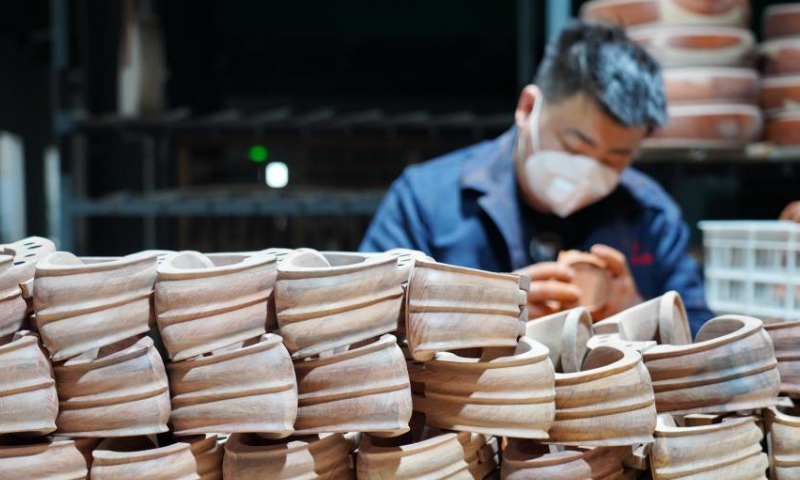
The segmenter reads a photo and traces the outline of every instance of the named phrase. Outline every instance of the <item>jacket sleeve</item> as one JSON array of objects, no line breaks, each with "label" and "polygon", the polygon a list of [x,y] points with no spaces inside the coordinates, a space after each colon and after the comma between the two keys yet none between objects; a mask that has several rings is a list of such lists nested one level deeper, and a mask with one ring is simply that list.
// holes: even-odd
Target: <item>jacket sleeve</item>
[{"label": "jacket sleeve", "polygon": [[415,249],[431,256],[431,251],[428,230],[423,220],[420,207],[412,189],[412,183],[407,170],[393,183],[378,209],[360,245],[359,250],[365,252],[378,252],[396,248],[406,248]]},{"label": "jacket sleeve", "polygon": [[703,324],[714,316],[706,304],[704,286],[700,277],[697,262],[687,253],[687,247],[689,240],[689,230],[678,214],[674,215],[660,214],[653,231],[657,234],[656,264],[661,266],[663,292],[674,290],[680,294],[685,305],[693,337]]}]

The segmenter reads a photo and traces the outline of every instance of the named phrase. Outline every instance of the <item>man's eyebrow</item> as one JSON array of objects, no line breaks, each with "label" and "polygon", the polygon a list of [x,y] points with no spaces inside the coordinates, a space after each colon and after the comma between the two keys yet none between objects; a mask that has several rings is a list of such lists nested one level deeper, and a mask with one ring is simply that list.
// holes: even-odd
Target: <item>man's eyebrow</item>
[{"label": "man's eyebrow", "polygon": [[592,147],[596,147],[596,142],[590,137],[581,131],[577,129],[573,128],[568,128],[565,130],[565,134],[570,134],[575,136],[588,145]]}]

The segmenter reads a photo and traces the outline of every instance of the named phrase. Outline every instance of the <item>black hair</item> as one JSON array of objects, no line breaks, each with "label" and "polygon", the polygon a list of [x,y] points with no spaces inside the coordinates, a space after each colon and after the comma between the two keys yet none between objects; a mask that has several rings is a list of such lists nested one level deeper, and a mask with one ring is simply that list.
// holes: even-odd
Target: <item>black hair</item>
[{"label": "black hair", "polygon": [[643,48],[632,41],[620,28],[611,25],[575,21],[565,26],[555,40],[549,44],[534,81],[542,91],[547,102],[557,102],[579,93],[585,93],[596,102],[601,109],[623,126],[645,126],[651,129],[666,122],[666,100],[660,66]]}]

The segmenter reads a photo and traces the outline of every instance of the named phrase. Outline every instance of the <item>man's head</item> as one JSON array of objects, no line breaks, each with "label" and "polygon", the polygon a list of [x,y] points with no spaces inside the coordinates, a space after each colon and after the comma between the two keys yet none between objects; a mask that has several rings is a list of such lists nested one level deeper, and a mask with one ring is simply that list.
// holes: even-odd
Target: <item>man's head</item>
[{"label": "man's head", "polygon": [[[591,157],[620,174],[630,164],[641,142],[650,131],[666,121],[666,102],[660,68],[657,62],[639,46],[633,42],[619,29],[609,25],[575,22],[565,27],[556,40],[549,45],[533,84],[525,87],[520,97],[515,114],[515,122],[519,129],[519,140],[515,157],[521,173],[525,161],[536,150],[531,141],[531,129],[538,126],[539,150],[560,151]],[[539,210],[546,210],[532,195],[531,188],[522,173],[519,179],[526,199]],[[537,102],[545,102],[539,108],[533,109]],[[538,119],[530,116],[539,109]]]}]

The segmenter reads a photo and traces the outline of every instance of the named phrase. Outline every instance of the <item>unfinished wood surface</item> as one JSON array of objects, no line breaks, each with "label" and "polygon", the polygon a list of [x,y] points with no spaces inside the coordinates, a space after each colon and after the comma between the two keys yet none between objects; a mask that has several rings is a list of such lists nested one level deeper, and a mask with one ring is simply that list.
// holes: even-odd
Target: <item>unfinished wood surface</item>
[{"label": "unfinished wood surface", "polygon": [[180,437],[176,437],[177,442],[189,443],[191,452],[195,459],[196,465],[196,471],[201,480],[222,480],[222,466],[224,451],[224,447],[219,444],[219,439],[217,435],[209,434],[204,435],[199,435]]},{"label": "unfinished wood surface", "polygon": [[556,451],[551,447],[527,440],[510,439],[503,455],[501,478],[505,480],[616,480],[621,478],[624,472],[623,459],[632,452],[630,447],[599,447],[591,449],[570,448],[562,451]]},{"label": "unfinished wood surface", "polygon": [[761,447],[762,432],[756,425],[753,417],[733,418],[717,424],[693,427],[678,427],[670,415],[660,415],[654,443],[651,452],[651,469],[654,480],[766,480],[765,471],[768,466],[768,460]]},{"label": "unfinished wood surface", "polygon": [[86,264],[80,259],[68,252],[56,252],[44,258],[37,264],[34,282],[34,303],[38,327],[45,345],[56,362],[71,358],[93,349],[104,347],[148,331],[152,317],[151,304],[153,287],[156,275],[157,252],[142,252],[115,260]]},{"label": "unfinished wood surface", "polygon": [[737,103],[757,105],[759,97],[759,73],[756,69],[725,67],[690,67],[668,69],[663,72],[664,86],[669,105],[689,104],[728,103]]},{"label": "unfinished wood surface", "polygon": [[325,434],[302,437],[293,437],[284,441],[268,440],[252,434],[237,434],[231,436],[226,443],[223,470],[225,480],[355,480],[356,476],[352,461],[351,454],[355,447],[341,434]]},{"label": "unfinished wood surface", "polygon": [[197,252],[187,251],[168,255],[158,267],[154,296],[157,321],[162,339],[171,359],[178,361],[204,354],[266,333],[268,302],[275,284],[277,259],[268,254],[206,256]]},{"label": "unfinished wood surface", "polygon": [[586,3],[582,6],[580,15],[583,20],[610,23],[626,27],[653,24],[681,25],[686,24],[715,25],[726,25],[748,27],[750,18],[750,6],[748,0],[594,0]]},{"label": "unfinished wood surface", "polygon": [[177,443],[159,448],[155,447],[147,437],[135,437],[133,438],[106,439],[93,451],[93,463],[91,469],[91,480],[200,480],[194,457],[191,452],[189,443]]},{"label": "unfinished wood surface", "polygon": [[585,307],[593,316],[603,309],[610,298],[611,292],[612,276],[604,260],[594,254],[573,250],[559,252],[557,262],[572,268],[575,274],[571,282],[579,288],[582,293],[578,301],[578,305]]},{"label": "unfinished wood surface", "polygon": [[52,241],[39,237],[29,237],[14,243],[0,245],[0,340],[23,328],[27,315],[31,310],[24,297],[20,285],[33,279],[36,265],[41,258],[55,251],[55,246]]},{"label": "unfinished wood surface", "polygon": [[391,255],[374,255],[348,254],[336,252],[324,253],[304,249],[295,252],[279,263],[275,293],[275,300],[277,320],[286,345],[294,358],[302,358],[314,356],[353,344],[397,330],[403,298],[403,283],[407,282],[408,269],[398,267],[398,258]]},{"label": "unfinished wood surface", "polygon": [[484,349],[481,357],[469,357],[447,352],[438,353],[434,359],[424,364],[424,368],[412,371],[412,380],[424,386],[424,393],[414,393],[414,410],[425,414],[428,425],[453,430],[522,438],[546,439],[555,417],[555,406],[554,371],[545,346],[526,337],[522,337],[516,349],[506,348]]},{"label": "unfinished wood surface", "polygon": [[676,105],[668,107],[668,120],[666,125],[655,130],[646,143],[648,147],[683,147],[690,146],[700,148],[736,148],[760,139],[764,125],[763,114],[758,106],[743,104],[721,103],[704,105]]},{"label": "unfinished wood surface", "polygon": [[763,412],[768,432],[768,448],[770,467],[770,480],[795,480],[800,478],[800,411],[795,408],[771,407]]},{"label": "unfinished wood surface", "polygon": [[796,36],[795,37],[779,38],[762,42],[759,48],[760,61],[762,72],[765,76],[796,74],[800,73],[800,37]]},{"label": "unfinished wood surface", "polygon": [[659,412],[679,414],[698,413],[715,413],[764,408],[775,404],[780,388],[780,379],[771,339],[763,329],[761,321],[751,317],[728,315],[712,319],[700,328],[693,345],[658,345],[644,352],[643,357],[651,376],[656,398],[656,405]]},{"label": "unfinished wood surface", "polygon": [[299,407],[295,427],[298,434],[312,434],[326,432],[369,432],[390,436],[399,435],[409,430],[408,423],[412,413],[412,407],[409,376],[403,354],[392,335],[384,335],[380,339],[351,350],[312,360],[296,360],[294,365],[297,378]]},{"label": "unfinished wood surface", "polygon": [[291,359],[279,335],[267,334],[261,337],[208,355],[169,364],[168,368],[172,398],[172,415],[170,420],[177,434],[252,432],[269,433],[279,438],[291,435],[297,411],[297,389]]},{"label": "unfinished wood surface", "polygon": [[87,480],[89,473],[88,464],[86,459],[73,440],[44,441],[40,439],[34,443],[20,442],[16,444],[5,444],[4,439],[0,438],[0,480]]},{"label": "unfinished wood surface", "polygon": [[526,331],[524,335],[546,346],[549,350],[549,357],[557,372],[566,373],[580,372],[588,349],[587,344],[594,332],[591,316],[585,308],[579,307],[528,321],[525,325]]},{"label": "unfinished wood surface", "polygon": [[436,352],[479,347],[511,347],[516,346],[517,338],[524,333],[524,324],[520,317],[523,309],[527,302],[528,278],[512,274],[501,274],[421,260],[417,260],[408,286],[406,310],[408,343],[411,355],[418,361],[431,360]]},{"label": "unfinished wood surface", "polygon": [[782,321],[764,325],[764,329],[768,334],[772,341],[778,365],[778,369],[781,380],[781,393],[789,396],[796,397],[800,396],[800,321]]},{"label": "unfinished wood surface", "polygon": [[59,399],[59,413],[56,422],[59,434],[75,437],[118,437],[153,434],[166,432],[170,413],[170,406],[167,376],[161,357],[148,336],[138,340],[133,338],[102,349],[94,349],[55,367],[55,373]]},{"label": "unfinished wood surface", "polygon": [[688,25],[677,26],[671,25],[634,27],[627,32],[630,38],[644,47],[664,68],[687,67],[728,67],[751,66],[754,59],[755,37],[749,29],[743,28],[720,26]]},{"label": "unfinished wood surface", "polygon": [[785,111],[795,111],[800,110],[800,75],[784,75],[786,76],[768,77],[761,80],[760,87],[760,103],[767,113],[768,118],[773,115]]},{"label": "unfinished wood surface", "polygon": [[9,343],[0,346],[0,435],[10,433],[27,433],[37,435],[45,435],[54,431],[56,427],[55,421],[58,413],[58,399],[50,363],[38,344],[38,338],[27,332],[18,332],[15,339]]},{"label": "unfinished wood surface", "polygon": [[588,352],[581,373],[555,373],[556,410],[555,421],[549,432],[548,443],[588,446],[628,446],[641,443],[650,443],[656,424],[655,400],[649,374],[638,352],[622,347],[603,346]]},{"label": "unfinished wood surface", "polygon": [[663,295],[625,310],[595,324],[595,331],[599,334],[616,334],[620,340],[640,342],[654,341],[661,344],[682,345],[691,343],[691,333],[685,308],[680,295],[673,290]]},{"label": "unfinished wood surface", "polygon": [[794,36],[800,34],[800,4],[796,3],[781,5],[770,5],[764,10],[762,18],[762,35],[767,39],[772,39],[781,37]]}]

